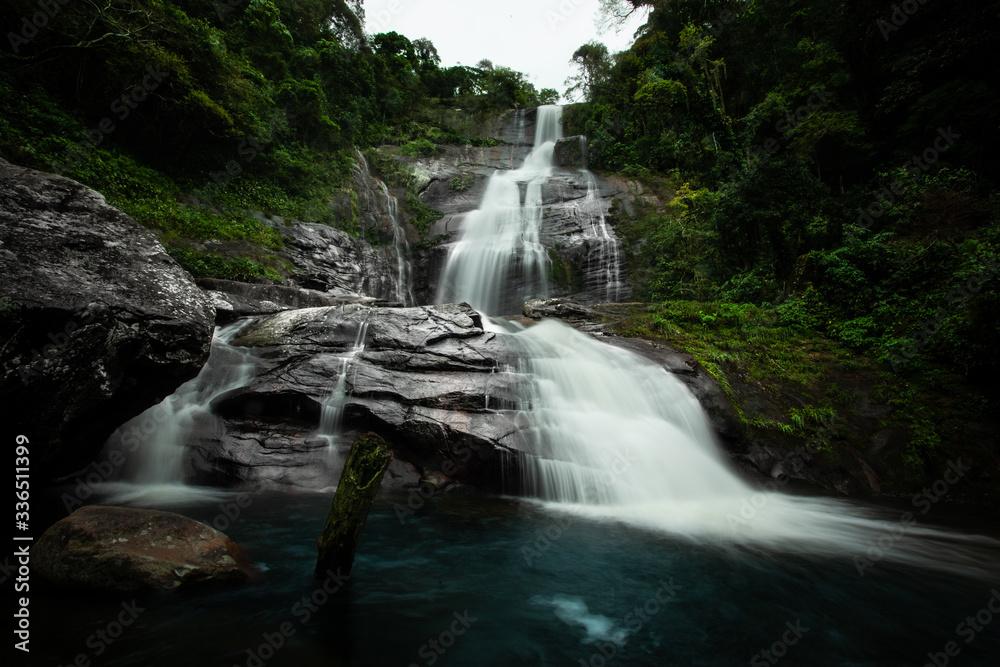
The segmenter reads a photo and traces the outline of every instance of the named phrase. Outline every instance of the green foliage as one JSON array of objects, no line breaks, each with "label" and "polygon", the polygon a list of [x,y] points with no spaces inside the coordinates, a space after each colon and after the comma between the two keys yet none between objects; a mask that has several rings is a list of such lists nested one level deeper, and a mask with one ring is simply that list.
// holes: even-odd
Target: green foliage
[{"label": "green foliage", "polygon": [[[588,135],[591,166],[629,174],[665,204],[656,208],[631,195],[616,209],[615,230],[624,243],[636,297],[649,300],[686,299],[775,305],[780,323],[828,336],[901,372],[920,375],[931,363],[946,363],[972,380],[985,380],[1000,370],[1000,352],[988,341],[1000,327],[1000,290],[992,265],[1000,252],[998,167],[985,151],[1000,152],[1000,132],[983,110],[993,108],[998,74],[971,75],[988,52],[999,19],[979,0],[957,7],[921,6],[921,19],[886,41],[870,27],[876,6],[820,0],[792,3],[765,0],[737,9],[728,3],[693,0],[630,3],[605,2],[609,15],[643,4],[652,11],[630,51],[612,56],[597,44],[583,45],[573,57],[581,72],[571,83],[588,101],[566,109],[567,132]],[[912,160],[937,142],[935,163],[915,168]],[[942,151],[941,137],[967,132]],[[930,44],[954,46],[948,56]],[[721,25],[717,20],[724,9],[733,12]]]},{"label": "green foliage", "polygon": [[408,192],[404,202],[405,206],[411,217],[410,221],[417,229],[421,237],[425,236],[432,224],[444,216],[442,212],[431,208],[422,202],[416,194],[412,192]]},{"label": "green foliage", "polygon": [[467,190],[475,184],[475,174],[471,173],[464,173],[453,178],[449,184],[450,189],[455,192],[463,192]]},{"label": "green foliage", "polygon": [[256,282],[264,278],[280,279],[280,276],[256,261],[245,257],[229,258],[210,253],[203,253],[180,247],[168,247],[168,252],[177,262],[197,279],[204,278],[213,278],[247,282]]},{"label": "green foliage", "polygon": [[422,157],[430,157],[436,154],[437,150],[434,144],[425,139],[422,139],[405,144],[401,149],[401,153],[404,155],[417,158]]},{"label": "green foliage", "polygon": [[[423,158],[436,154],[440,144],[468,145],[480,131],[467,133],[431,115],[461,104],[487,115],[553,98],[554,90],[538,94],[522,74],[501,66],[440,68],[441,58],[429,39],[410,40],[396,33],[373,36],[367,48],[358,0],[253,0],[234,4],[168,0],[150,3],[68,4],[60,8],[60,16],[15,53],[0,51],[0,93],[8,106],[0,117],[0,156],[15,163],[68,175],[100,191],[113,204],[156,232],[195,275],[253,280],[280,277],[281,267],[260,261],[261,253],[282,247],[280,234],[248,211],[334,225],[358,235],[356,201],[344,195],[353,165],[354,146],[388,142],[403,146],[402,153]],[[246,250],[244,258],[197,254],[187,241],[233,241]],[[425,231],[440,216],[409,193],[404,206],[420,230]],[[36,3],[14,0],[0,8],[2,22],[13,25],[37,10]],[[139,97],[122,101],[122,94],[137,90]]]}]

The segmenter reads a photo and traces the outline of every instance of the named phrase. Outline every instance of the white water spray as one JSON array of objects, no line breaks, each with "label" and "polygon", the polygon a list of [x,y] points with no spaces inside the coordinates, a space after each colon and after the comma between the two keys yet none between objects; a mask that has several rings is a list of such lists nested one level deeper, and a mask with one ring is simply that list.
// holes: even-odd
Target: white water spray
[{"label": "white water spray", "polygon": [[524,353],[520,370],[523,376],[522,411],[530,427],[525,433],[531,454],[521,463],[520,486],[526,495],[540,499],[551,510],[623,522],[726,548],[736,547],[827,556],[870,558],[874,544],[879,559],[963,574],[991,572],[989,563],[1000,544],[990,538],[957,534],[918,525],[903,526],[894,516],[835,499],[799,497],[754,489],[735,474],[718,448],[700,405],[683,384],[664,369],[628,351],[605,344],[560,322],[548,320],[518,333],[505,334]]}]

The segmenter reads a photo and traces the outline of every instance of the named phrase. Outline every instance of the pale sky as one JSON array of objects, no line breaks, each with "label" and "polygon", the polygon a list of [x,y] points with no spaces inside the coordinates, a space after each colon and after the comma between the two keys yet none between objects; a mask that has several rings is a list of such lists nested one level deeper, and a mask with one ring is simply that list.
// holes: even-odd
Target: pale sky
[{"label": "pale sky", "polygon": [[554,88],[562,94],[566,88],[563,81],[578,70],[568,62],[578,47],[593,39],[604,42],[612,53],[625,50],[631,45],[634,31],[645,22],[645,12],[639,12],[616,34],[612,29],[599,36],[595,22],[600,0],[416,0],[364,0],[367,32],[371,34],[395,31],[412,40],[425,36],[434,43],[442,59],[442,66],[464,65],[473,66],[482,59],[523,72],[537,89]]}]

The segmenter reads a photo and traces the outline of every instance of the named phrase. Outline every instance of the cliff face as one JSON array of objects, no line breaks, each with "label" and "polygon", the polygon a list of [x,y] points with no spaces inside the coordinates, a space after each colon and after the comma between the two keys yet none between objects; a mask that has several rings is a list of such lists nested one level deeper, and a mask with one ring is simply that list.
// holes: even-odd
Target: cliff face
[{"label": "cliff face", "polygon": [[187,274],[168,256],[153,234],[107,203],[100,194],[67,178],[17,167],[0,160],[0,323],[3,345],[0,355],[0,398],[10,430],[27,435],[33,446],[32,462],[53,474],[68,473],[91,462],[115,427],[173,392],[183,382],[196,375],[208,356],[214,318],[212,305]]},{"label": "cliff face", "polygon": [[[538,236],[551,264],[545,287],[541,283],[521,284],[514,279],[510,291],[533,296],[570,296],[585,303],[628,300],[632,295],[620,243],[605,220],[614,200],[628,193],[623,184],[615,184],[574,164],[552,168],[552,176],[542,187],[542,207]],[[432,225],[414,254],[415,293],[418,303],[434,303],[441,291],[440,278],[449,253],[460,238],[469,216],[482,203],[489,179],[496,171],[517,169],[533,148],[537,110],[530,109],[510,113],[494,126],[491,139],[498,144],[490,147],[454,146],[443,147],[438,155],[428,158],[396,157],[414,176],[420,201],[443,213],[443,217]],[[522,300],[507,305],[511,315],[519,312]],[[571,138],[566,141],[580,150],[580,138]],[[521,201],[525,201],[527,185],[521,183]]]}]

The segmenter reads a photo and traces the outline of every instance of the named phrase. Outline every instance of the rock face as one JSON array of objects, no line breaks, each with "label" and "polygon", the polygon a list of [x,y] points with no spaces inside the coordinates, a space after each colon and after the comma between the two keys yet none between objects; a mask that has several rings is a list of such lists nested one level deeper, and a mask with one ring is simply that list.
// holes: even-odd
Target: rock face
[{"label": "rock face", "polygon": [[[501,372],[516,355],[499,336],[484,330],[479,314],[466,305],[393,309],[353,306],[307,309],[282,313],[252,326],[233,342],[251,348],[264,367],[249,385],[217,398],[212,411],[224,417],[224,426],[199,435],[191,445],[190,470],[199,482],[253,487],[290,474],[300,485],[329,486],[336,482],[327,471],[337,467],[320,459],[331,456],[325,439],[316,435],[323,405],[336,395],[342,415],[345,443],[358,430],[372,430],[387,439],[400,459],[414,465],[422,477],[445,470],[448,476],[484,489],[502,490],[504,462],[516,457],[522,446],[516,413],[500,409],[514,405],[515,375]],[[363,351],[351,353],[361,327],[366,326]],[[388,478],[414,476],[406,470],[390,470]],[[334,453],[342,461],[347,449]]]},{"label": "rock face", "polygon": [[398,269],[385,253],[380,251],[363,240],[353,238],[345,232],[326,225],[288,220],[273,217],[265,220],[281,233],[284,243],[284,252],[296,268],[293,280],[301,287],[323,293],[332,298],[348,298],[360,296],[392,301],[394,288],[393,277]]},{"label": "rock face", "polygon": [[70,472],[92,460],[117,426],[151,406],[198,373],[208,356],[215,310],[187,274],[168,256],[153,234],[107,203],[100,194],[67,178],[17,167],[0,161],[0,330],[4,340],[0,361],[0,397],[11,432],[26,433],[34,446],[32,462],[51,474]]},{"label": "rock face", "polygon": [[586,169],[588,166],[587,147],[586,138],[582,136],[573,136],[559,140],[554,147],[554,155],[553,157],[555,165],[563,168],[574,169]]},{"label": "rock face", "polygon": [[544,318],[554,318],[569,321],[578,321],[587,322],[596,321],[600,316],[596,311],[572,299],[559,298],[551,299],[532,299],[525,302],[522,311],[524,316],[533,320],[540,320]]},{"label": "rock face", "polygon": [[[513,370],[523,354],[509,338],[485,330],[478,314],[465,304],[443,306],[397,309],[350,306],[285,312],[248,327],[233,344],[249,347],[264,367],[249,385],[218,397],[211,407],[224,419],[189,442],[189,478],[198,483],[242,487],[274,483],[316,488],[334,485],[351,440],[357,432],[373,431],[386,439],[397,457],[386,478],[396,488],[415,485],[416,481],[455,480],[485,491],[518,492],[520,463],[529,450],[523,435],[531,429],[518,401],[520,384],[531,379]],[[557,299],[525,306],[532,316],[566,315],[608,343],[628,349],[660,365],[683,382],[706,408],[710,422],[723,444],[731,450],[740,443],[739,420],[716,381],[688,355],[662,345],[604,334],[591,308]],[[332,461],[327,441],[315,434],[322,410],[343,377],[338,404],[343,416],[343,432]],[[364,350],[351,352],[361,327],[366,327]]]},{"label": "rock face", "polygon": [[[626,192],[625,183],[617,181],[613,183],[582,169],[585,159],[582,137],[570,137],[556,145],[560,153],[551,179],[543,189],[543,209],[539,240],[548,250],[552,265],[548,296],[571,296],[585,303],[628,300],[631,296],[624,255],[606,218],[613,201]],[[445,214],[430,229],[419,249],[414,252],[414,291],[418,303],[434,302],[439,288],[438,282],[452,244],[459,239],[466,216],[480,205],[490,176],[498,169],[513,169],[521,165],[532,148],[536,109],[509,114],[494,134],[504,144],[491,148],[447,147],[443,155],[420,159],[397,158],[419,174],[420,200]]]},{"label": "rock face", "polygon": [[225,535],[206,525],[174,513],[118,507],[86,506],[50,527],[32,548],[32,562],[37,572],[50,581],[61,586],[128,592],[151,590],[168,590],[201,582],[246,580],[252,572],[240,562],[238,547]]},{"label": "rock face", "polygon": [[[593,174],[577,170],[555,169],[547,184],[542,187],[543,209],[539,236],[553,263],[549,296],[568,296],[585,303],[628,300],[632,295],[623,255],[606,218],[613,200],[621,191]],[[427,250],[417,264],[418,284],[427,288],[416,290],[432,301],[438,288],[437,283],[452,244],[460,238],[462,226],[468,214],[478,208],[489,176],[469,167],[463,167],[457,171],[439,170],[421,196],[428,205],[445,213],[444,217],[433,225],[427,236],[441,242]],[[472,185],[464,192],[455,192],[452,182],[471,174]],[[608,270],[612,264],[617,264],[617,270]]]},{"label": "rock face", "polygon": [[238,319],[258,315],[268,315],[301,308],[342,305],[348,303],[368,303],[376,301],[373,297],[349,296],[336,297],[324,292],[285,285],[257,284],[215,279],[203,279],[198,281],[198,285],[205,290],[216,311],[216,321],[220,324],[227,324]]}]

